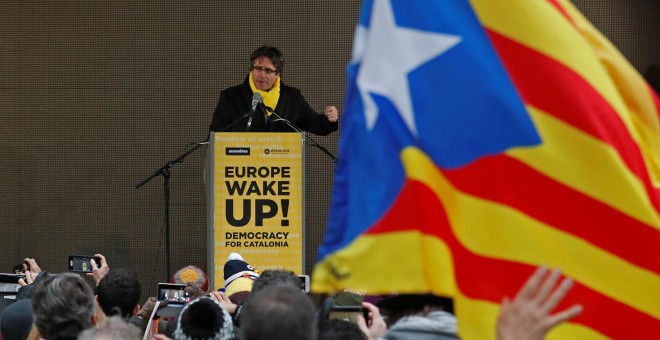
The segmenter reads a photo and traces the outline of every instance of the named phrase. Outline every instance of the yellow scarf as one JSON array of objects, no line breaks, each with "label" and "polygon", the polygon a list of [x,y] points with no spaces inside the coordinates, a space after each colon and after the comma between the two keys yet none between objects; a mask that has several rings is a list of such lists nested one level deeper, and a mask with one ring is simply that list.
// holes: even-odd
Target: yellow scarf
[{"label": "yellow scarf", "polygon": [[[251,71],[249,74],[249,84],[254,94],[257,92],[263,95],[263,104],[275,110],[280,96],[280,77],[278,76],[275,81],[273,87],[268,91],[264,91],[257,89],[255,85],[253,79]],[[267,112],[269,116],[272,112]]]}]

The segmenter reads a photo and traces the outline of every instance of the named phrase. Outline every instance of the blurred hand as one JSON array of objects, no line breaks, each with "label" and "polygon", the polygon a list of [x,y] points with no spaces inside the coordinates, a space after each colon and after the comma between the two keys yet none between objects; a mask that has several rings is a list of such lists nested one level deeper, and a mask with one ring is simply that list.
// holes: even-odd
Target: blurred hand
[{"label": "blurred hand", "polygon": [[109,271],[109,267],[107,263],[106,259],[103,255],[99,254],[95,254],[94,256],[100,259],[101,263],[97,264],[95,258],[90,261],[93,271],[87,274],[93,276],[97,287],[101,280]]},{"label": "blurred hand", "polygon": [[563,299],[572,287],[572,280],[566,278],[554,289],[562,273],[557,269],[553,270],[546,278],[547,268],[541,266],[527,281],[512,302],[507,296],[503,300],[497,323],[497,339],[502,340],[541,340],[554,327],[572,318],[581,313],[582,305],[574,305],[553,315],[549,315],[552,311]]},{"label": "blurred hand", "polygon": [[334,106],[326,106],[324,109],[324,114],[330,123],[336,123],[339,117],[339,113],[336,107]]},{"label": "blurred hand", "polygon": [[20,286],[26,286],[24,285],[32,284],[40,272],[42,271],[34,259],[30,258],[25,258],[23,264],[25,275],[25,279],[20,278],[18,282]]},{"label": "blurred hand", "polygon": [[203,291],[199,285],[195,283],[189,282],[187,286],[184,290],[188,294],[191,301],[199,297],[207,295],[205,294],[207,293]]},{"label": "blurred hand", "polygon": [[146,320],[150,318],[155,306],[157,299],[156,297],[149,297],[137,314],[137,316],[141,318]]},{"label": "blurred hand", "polygon": [[383,337],[387,330],[387,326],[385,322],[382,317],[378,308],[372,304],[367,302],[363,302],[362,307],[369,310],[369,320],[365,320],[362,315],[358,315],[357,324],[358,326],[367,337],[370,340],[374,340]]},{"label": "blurred hand", "polygon": [[237,305],[231,302],[231,301],[226,295],[224,292],[217,291],[213,291],[208,295],[212,298],[218,302],[228,313],[232,314],[235,312]]}]

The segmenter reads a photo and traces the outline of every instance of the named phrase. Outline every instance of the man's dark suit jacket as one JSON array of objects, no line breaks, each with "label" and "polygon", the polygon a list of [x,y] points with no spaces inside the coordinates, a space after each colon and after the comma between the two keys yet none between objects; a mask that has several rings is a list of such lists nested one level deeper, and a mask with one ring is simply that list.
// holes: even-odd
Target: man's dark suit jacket
[{"label": "man's dark suit jacket", "polygon": [[[280,97],[274,111],[278,115],[288,120],[296,127],[304,131],[319,135],[326,135],[338,129],[338,123],[329,123],[325,115],[319,114],[307,103],[299,89],[288,86],[280,82]],[[228,88],[221,92],[219,100],[215,110],[210,128],[211,131],[220,132],[245,132],[249,118],[246,114],[250,113],[253,93],[250,87],[248,77],[242,84]],[[265,109],[263,105],[259,105],[255,113],[249,129],[250,132],[293,132],[291,128],[283,122],[272,122],[275,118],[272,114],[267,122],[265,116]]]}]

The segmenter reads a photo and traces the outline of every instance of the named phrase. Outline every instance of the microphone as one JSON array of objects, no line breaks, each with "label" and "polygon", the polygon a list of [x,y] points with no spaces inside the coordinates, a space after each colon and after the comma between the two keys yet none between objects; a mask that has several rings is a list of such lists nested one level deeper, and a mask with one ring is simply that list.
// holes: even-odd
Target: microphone
[{"label": "microphone", "polygon": [[251,111],[254,112],[256,109],[258,104],[263,102],[263,96],[258,92],[257,92],[253,94],[251,107]]},{"label": "microphone", "polygon": [[263,102],[263,97],[260,93],[256,92],[255,91],[252,98],[251,109],[249,113],[249,117],[246,128],[246,131],[249,131],[250,126],[251,126],[254,115],[255,110],[256,111],[258,104]]}]

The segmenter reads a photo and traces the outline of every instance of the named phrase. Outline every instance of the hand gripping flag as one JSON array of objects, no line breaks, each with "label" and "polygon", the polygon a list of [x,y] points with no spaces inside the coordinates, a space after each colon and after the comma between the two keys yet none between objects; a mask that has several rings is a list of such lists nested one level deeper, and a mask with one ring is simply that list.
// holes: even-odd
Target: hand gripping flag
[{"label": "hand gripping flag", "polygon": [[620,54],[567,0],[471,0],[419,1],[365,0],[355,37],[353,58],[348,67],[348,82],[338,165],[328,227],[311,284],[316,293],[350,288],[375,294],[400,293],[432,293],[454,298],[461,337],[469,339],[494,339],[496,316],[503,296],[512,296],[539,264],[559,268],[576,282],[573,289],[559,309],[578,302],[584,306],[583,314],[549,334],[560,339],[645,338],[657,336],[660,324],[660,99]]}]

